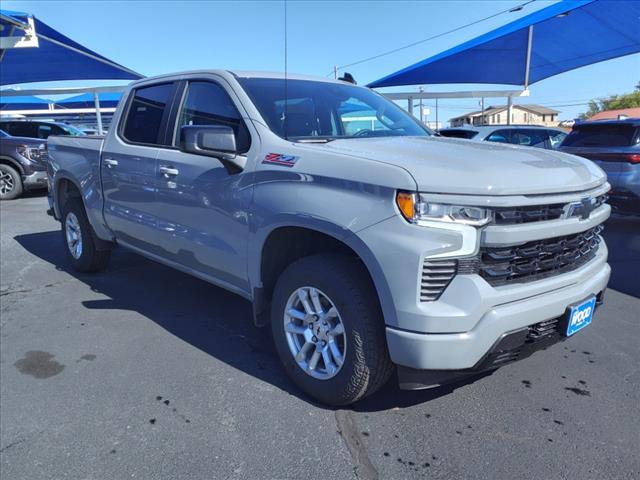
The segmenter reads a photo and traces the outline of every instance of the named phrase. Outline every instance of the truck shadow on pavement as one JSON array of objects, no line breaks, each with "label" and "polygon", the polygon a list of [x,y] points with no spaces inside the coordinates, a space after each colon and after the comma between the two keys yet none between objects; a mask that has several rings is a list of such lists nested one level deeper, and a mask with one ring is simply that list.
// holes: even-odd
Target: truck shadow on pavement
[{"label": "truck shadow on pavement", "polygon": [[[190,345],[243,372],[272,385],[320,408],[324,408],[298,390],[285,374],[273,346],[269,328],[256,328],[253,323],[250,303],[242,298],[198,279],[120,248],[114,250],[109,268],[105,273],[83,274],[73,270],[64,256],[64,247],[59,230],[15,236],[15,240],[29,252],[89,286],[93,292],[106,298],[83,300],[81,295],[68,301],[79,301],[86,309],[111,310],[115,316],[119,310],[134,311],[147,318]],[[397,379],[393,377],[382,390],[352,406],[355,411],[378,411],[418,404],[440,397],[480,378],[476,376],[454,384],[423,391],[401,391],[397,386]]]}]

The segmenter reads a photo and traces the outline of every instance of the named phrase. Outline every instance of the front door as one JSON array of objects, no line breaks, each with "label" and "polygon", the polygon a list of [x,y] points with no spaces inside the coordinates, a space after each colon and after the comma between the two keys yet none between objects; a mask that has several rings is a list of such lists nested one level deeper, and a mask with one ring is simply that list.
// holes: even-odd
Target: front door
[{"label": "front door", "polygon": [[212,81],[186,81],[182,104],[178,110],[173,139],[173,149],[160,149],[158,155],[157,199],[160,213],[159,225],[162,236],[162,247],[168,259],[241,290],[248,291],[246,254],[248,233],[248,208],[251,193],[246,173],[229,173],[220,160],[212,157],[185,153],[179,150],[181,127],[185,125],[225,125],[234,128],[238,150],[245,155],[251,144],[249,132],[230,96],[221,85]]},{"label": "front door", "polygon": [[132,92],[128,107],[123,113],[122,129],[108,136],[102,154],[101,169],[104,197],[104,216],[107,224],[115,234],[118,240],[137,248],[156,254],[161,254],[159,243],[156,192],[158,147],[164,142],[167,113],[175,87],[174,83],[168,83],[139,88]]}]

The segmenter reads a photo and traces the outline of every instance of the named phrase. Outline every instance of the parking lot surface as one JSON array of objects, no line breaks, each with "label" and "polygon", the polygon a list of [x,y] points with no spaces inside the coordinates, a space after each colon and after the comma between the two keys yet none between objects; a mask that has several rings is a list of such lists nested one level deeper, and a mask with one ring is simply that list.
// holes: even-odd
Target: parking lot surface
[{"label": "parking lot surface", "polygon": [[3,479],[101,479],[324,478],[333,479],[476,478],[587,479],[640,478],[640,221],[617,219],[608,222],[605,235],[611,251],[612,283],[592,325],[576,336],[494,373],[449,387],[419,392],[399,391],[392,380],[383,391],[347,409],[335,410],[318,405],[299,393],[285,376],[270,341],[269,330],[253,327],[250,304],[235,295],[118,248],[107,272],[89,275],[74,273],[65,261],[59,224],[46,215],[46,197],[34,195],[1,205],[0,426],[0,472]]}]

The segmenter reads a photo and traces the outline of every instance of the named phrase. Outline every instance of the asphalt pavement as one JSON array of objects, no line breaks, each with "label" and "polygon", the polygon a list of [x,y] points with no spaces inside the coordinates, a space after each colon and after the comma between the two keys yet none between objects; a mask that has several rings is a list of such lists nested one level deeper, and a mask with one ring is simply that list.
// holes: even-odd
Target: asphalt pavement
[{"label": "asphalt pavement", "polygon": [[290,479],[403,479],[407,478],[486,479],[640,479],[640,220],[616,219],[609,222],[605,231],[614,274],[604,303],[592,325],[574,337],[494,373],[443,388],[417,392],[399,391],[392,380],[381,392],[345,410],[327,409],[299,393],[286,377],[271,344],[268,330],[253,327],[250,304],[237,296],[121,249],[115,250],[108,272],[89,275],[74,273],[65,260],[59,224],[45,214],[47,200],[42,194],[0,204],[0,476],[3,480],[72,479]]}]

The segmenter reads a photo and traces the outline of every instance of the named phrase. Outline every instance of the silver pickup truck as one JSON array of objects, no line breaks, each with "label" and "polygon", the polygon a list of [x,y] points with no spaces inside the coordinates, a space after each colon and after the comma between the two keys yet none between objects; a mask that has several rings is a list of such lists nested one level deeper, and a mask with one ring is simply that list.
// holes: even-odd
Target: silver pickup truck
[{"label": "silver pickup truck", "polygon": [[208,70],[148,78],[130,85],[118,107],[107,137],[49,137],[50,211],[61,223],[68,261],[79,271],[104,270],[114,246],[121,246],[243,296],[252,302],[255,324],[271,326],[276,349],[289,376],[304,392],[330,405],[347,405],[379,389],[396,369],[401,388],[415,389],[439,385],[461,376],[496,369],[568,337],[587,326],[602,299],[610,275],[606,247],[599,234],[611,208],[605,203],[609,185],[602,170],[586,159],[552,151],[436,137],[394,103],[371,90],[344,82],[301,76]]}]

